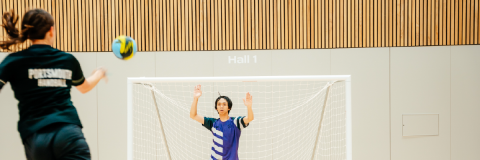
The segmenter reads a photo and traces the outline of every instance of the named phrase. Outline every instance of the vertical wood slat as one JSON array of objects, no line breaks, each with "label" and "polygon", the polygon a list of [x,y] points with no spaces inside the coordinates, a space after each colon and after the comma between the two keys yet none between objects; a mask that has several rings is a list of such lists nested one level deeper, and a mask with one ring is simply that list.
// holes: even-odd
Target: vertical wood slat
[{"label": "vertical wood slat", "polygon": [[179,0],[178,6],[178,10],[179,32],[179,44],[180,42],[179,50],[181,51],[185,51],[186,49],[186,31],[185,14],[187,11],[185,3],[187,1],[181,0]]},{"label": "vertical wood slat", "polygon": [[412,10],[413,12],[413,5],[412,0],[408,0],[407,10],[408,16],[407,27],[406,27],[408,31],[406,38],[407,39],[406,44],[408,46],[412,46],[412,40],[413,40],[412,36],[414,32],[411,31],[413,31],[412,29],[414,28],[413,25],[414,16]]},{"label": "vertical wood slat", "polygon": [[460,34],[461,34],[461,42],[462,44],[466,44],[466,33],[465,35],[466,27],[466,9],[467,11],[466,5],[466,1],[468,0],[463,0],[465,1],[460,1],[462,2],[461,9],[461,15],[462,13],[461,19],[462,21],[461,26],[461,30],[462,30]]},{"label": "vertical wood slat", "polygon": [[260,29],[259,18],[259,0],[255,0],[253,4],[254,5],[253,10],[254,8],[254,18],[251,19],[254,21],[254,26],[253,31],[254,29],[253,36],[254,42],[252,42],[252,49],[256,49],[258,48],[260,44],[259,43],[260,39],[259,34],[260,34],[259,29]]},{"label": "vertical wood slat", "polygon": [[392,15],[393,8],[391,7],[395,6],[391,3],[393,3],[393,1],[389,1],[387,2],[388,4],[388,41],[387,46],[392,46],[393,44],[393,37],[392,33],[393,29],[393,22],[392,24],[393,17],[393,13]]},{"label": "vertical wood slat", "polygon": [[370,5],[371,13],[371,18],[370,16],[371,22],[371,46],[374,47],[378,47],[378,42],[377,44],[378,37],[377,39],[378,34],[377,25],[378,20],[378,16],[379,14],[377,9],[378,7],[378,1],[374,0],[372,0]]},{"label": "vertical wood slat", "polygon": [[[145,49],[145,51],[152,51],[153,49],[153,45],[157,44],[156,43],[154,39],[153,41],[153,37],[155,34],[156,33],[152,31],[152,25],[153,19],[152,18],[154,15],[152,11],[152,1],[150,0],[146,0],[145,5],[148,5],[146,6],[145,7],[145,14],[148,17],[144,18],[148,20],[146,23],[146,31],[148,31],[148,33],[146,35],[148,38],[149,39],[145,38],[150,42],[145,44],[147,44],[147,46]],[[126,15],[126,17],[129,17],[129,15]],[[127,18],[126,18],[127,20],[129,19]]]},{"label": "vertical wood slat", "polygon": [[357,47],[359,47],[363,46],[363,42],[364,36],[363,32],[364,30],[363,15],[364,10],[363,5],[363,0],[359,0],[358,5],[358,9],[359,11],[357,15],[358,21],[358,35],[359,35],[357,39],[358,43],[357,41]]},{"label": "vertical wood slat", "polygon": [[371,4],[370,0],[365,0],[365,3],[364,3],[366,11],[365,9],[365,27],[366,25],[365,30],[365,37],[366,37],[364,45],[366,47],[370,47],[370,36],[371,38],[370,31],[370,10],[371,12],[370,8],[370,4]]},{"label": "vertical wood slat", "polygon": [[332,37],[331,42],[331,48],[338,48],[338,43],[339,39],[338,34],[338,25],[339,18],[338,20],[339,6],[339,0],[332,0],[331,4],[332,6],[332,10],[330,11],[332,15],[331,24],[331,33]]},{"label": "vertical wood slat", "polygon": [[288,1],[286,0],[281,0],[280,3],[280,8],[281,12],[280,13],[281,17],[280,24],[281,24],[280,29],[281,40],[279,45],[281,49],[286,49],[286,42],[288,42],[288,38],[287,29],[288,27],[285,25],[283,25],[288,23],[287,21],[288,19],[286,18],[287,10],[285,8]]},{"label": "vertical wood slat", "polygon": [[439,5],[438,0],[436,0],[434,4],[435,5],[434,8],[435,8],[434,11],[435,14],[433,18],[434,18],[434,45],[438,45],[439,31]]},{"label": "vertical wood slat", "polygon": [[455,22],[454,26],[455,36],[454,34],[455,39],[453,44],[456,45],[460,44],[459,43],[459,30],[461,30],[461,26],[458,25],[462,22],[460,21],[461,17],[461,14],[459,14],[459,1],[454,1],[455,3],[455,10],[454,8],[455,18],[454,16]]},{"label": "vertical wood slat", "polygon": [[189,2],[188,0],[188,31],[187,29],[188,35],[188,49],[186,50],[197,50],[195,49],[194,48],[194,42],[195,42],[192,35],[195,34],[193,28],[193,19],[195,18],[194,15],[194,9],[195,9],[193,5],[194,5],[194,0],[190,0]]},{"label": "vertical wood slat", "polygon": [[252,49],[256,49],[258,47],[259,43],[258,40],[259,42],[258,32],[259,28],[258,19],[258,1],[260,0],[255,0],[251,2],[252,6],[252,10],[253,8],[252,17]]},{"label": "vertical wood slat", "polygon": [[463,38],[464,34],[463,33],[464,28],[462,27],[464,27],[463,22],[464,21],[463,14],[464,16],[463,11],[463,1],[458,1],[458,17],[457,17],[459,21],[458,22],[458,30],[457,28],[458,32],[458,40],[457,44],[462,44],[464,43]]},{"label": "vertical wood slat", "polygon": [[378,47],[384,47],[385,45],[385,10],[385,1],[378,1],[378,32],[379,32],[377,37],[378,39]]},{"label": "vertical wood slat", "polygon": [[154,30],[157,30],[155,39],[156,38],[157,39],[156,46],[156,51],[162,51],[164,50],[163,45],[164,26],[163,22],[163,18],[162,14],[163,12],[162,5],[163,1],[155,1],[155,9],[156,15],[155,22],[156,22]]},{"label": "vertical wood slat", "polygon": [[219,50],[225,50],[225,44],[226,38],[225,25],[226,27],[225,18],[226,18],[225,13],[225,0],[223,0],[219,2],[219,13],[221,13],[217,16],[219,16],[220,29],[219,30]]},{"label": "vertical wood slat", "polygon": [[414,0],[415,2],[415,6],[414,8],[415,12],[414,10],[415,19],[413,27],[414,27],[414,40],[413,38],[414,43],[412,43],[413,46],[417,46],[420,45],[419,38],[420,40],[420,32],[419,27],[420,23],[420,19],[419,14],[420,16],[419,10],[420,0]]},{"label": "vertical wood slat", "polygon": [[475,34],[474,32],[475,36],[475,39],[474,44],[478,44],[480,41],[480,23],[479,25],[480,21],[479,6],[479,0],[475,0],[475,27],[474,26]]},{"label": "vertical wood slat", "polygon": [[85,12],[82,13],[82,9],[83,7],[81,2],[80,4],[77,0],[76,4],[78,4],[78,8],[80,8],[76,10],[76,14],[78,15],[79,22],[78,20],[78,30],[74,33],[78,33],[79,37],[79,40],[77,44],[79,45],[79,49],[78,50],[82,51],[86,51],[86,48],[84,44],[85,28],[84,23],[86,21],[85,16]]},{"label": "vertical wood slat", "polygon": [[303,49],[304,47],[304,38],[305,34],[304,33],[305,29],[304,26],[305,22],[304,15],[304,11],[305,7],[304,6],[304,1],[306,0],[297,0],[298,4],[297,2],[298,16],[297,14],[298,22],[298,31],[299,31],[297,35],[298,37],[298,42],[299,44],[297,48]]},{"label": "vertical wood slat", "polygon": [[[53,46],[66,51],[111,51],[111,43],[117,35],[127,35],[136,39],[139,51],[217,50],[270,49],[331,48],[411,46],[479,44],[480,38],[479,0],[424,0],[394,0],[390,1],[370,0],[257,0],[250,1],[238,0],[215,1],[211,0],[138,0],[88,0],[83,3],[76,1],[44,0],[5,0],[0,3],[2,13],[12,9],[22,18],[23,14],[30,8],[41,8],[51,13],[54,18],[58,36]],[[31,43],[27,42],[21,45],[16,50],[28,47]],[[7,34],[2,29],[0,37],[4,38]],[[21,27],[21,20],[16,27]]]},{"label": "vertical wood slat", "polygon": [[469,7],[469,13],[466,14],[469,16],[469,17],[467,21],[469,23],[468,28],[469,28],[467,33],[469,37],[469,43],[467,44],[473,44],[473,39],[475,34],[473,33],[475,33],[473,29],[474,27],[473,22],[474,24],[474,0],[469,0],[469,5],[466,7]]},{"label": "vertical wood slat", "polygon": [[444,39],[445,33],[444,35],[445,25],[445,19],[444,21],[445,15],[445,9],[444,2],[445,1],[441,0],[437,3],[439,3],[439,16],[438,20],[439,20],[438,24],[439,28],[439,37],[438,39],[439,41],[437,45],[445,45],[444,42],[445,37]]},{"label": "vertical wood slat", "polygon": [[347,13],[346,11],[347,16],[344,18],[347,18],[347,29],[346,31],[347,35],[346,39],[347,37],[347,42],[346,47],[352,47],[352,41],[351,41],[353,38],[351,30],[352,26],[351,20],[352,2],[351,0],[347,0]]},{"label": "vertical wood slat", "polygon": [[[68,51],[75,51],[75,46],[76,36],[79,34],[75,34],[75,26],[76,28],[75,21],[75,17],[76,13],[75,12],[75,8],[76,8],[74,4],[75,4],[74,1],[73,1],[68,2],[68,3],[70,7],[69,11],[68,9],[69,15],[69,24],[68,26],[69,30],[68,34],[69,33],[68,39],[69,43],[67,44],[69,47]],[[37,3],[36,5],[38,5]]]},{"label": "vertical wood slat", "polygon": [[[97,0],[93,0],[95,1],[92,1],[93,6],[91,9],[92,12],[90,13],[92,14],[94,18],[93,19],[93,29],[89,32],[92,33],[93,33],[91,37],[92,37],[90,41],[93,41],[92,48],[92,50],[96,51],[101,50],[99,44],[99,40],[101,39],[96,37],[99,37],[98,30],[100,27],[99,22],[100,24],[100,20],[98,15],[100,11]],[[93,38],[94,37],[96,38]]]},{"label": "vertical wood slat", "polygon": [[[1,7],[0,7],[2,15],[3,15],[3,14],[6,10],[6,2],[8,1],[0,1],[0,3]],[[4,41],[6,36],[4,29],[0,27],[1,31],[0,29],[0,41]]]},{"label": "vertical wood slat", "polygon": [[[306,7],[307,13],[307,19],[306,17],[307,23],[307,41],[306,48],[318,48],[316,42],[318,41],[319,35],[317,34],[318,32],[318,28],[315,27],[318,26],[318,20],[317,21],[316,17],[318,18],[318,11],[315,11],[317,7],[318,10],[318,2],[317,2],[314,0],[307,0],[306,5],[307,3],[307,9]],[[289,30],[291,29],[289,28],[288,28]],[[289,23],[291,22],[286,22]]]},{"label": "vertical wood slat", "polygon": [[450,45],[451,43],[450,38],[451,40],[451,21],[452,23],[451,17],[452,19],[451,12],[451,6],[452,6],[450,2],[448,0],[444,0],[446,3],[446,36],[445,41],[446,39],[446,44],[444,45]]},{"label": "vertical wood slat", "polygon": [[233,11],[232,13],[233,5],[233,1],[231,0],[227,0],[229,1],[226,1],[226,19],[227,17],[226,26],[226,34],[227,38],[226,39],[227,41],[226,46],[226,50],[232,50],[233,48],[233,38],[232,31],[233,33],[232,26],[232,18]]},{"label": "vertical wood slat", "polygon": [[468,11],[467,15],[469,18],[467,19],[468,27],[467,36],[468,34],[468,44],[473,44],[474,30],[473,31],[474,21],[474,0],[469,0],[467,6],[469,10]]}]

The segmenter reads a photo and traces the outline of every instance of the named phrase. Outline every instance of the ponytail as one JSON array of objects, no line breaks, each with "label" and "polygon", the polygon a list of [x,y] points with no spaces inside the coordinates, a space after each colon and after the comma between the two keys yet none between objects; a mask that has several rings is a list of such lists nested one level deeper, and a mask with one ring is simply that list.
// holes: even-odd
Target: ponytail
[{"label": "ponytail", "polygon": [[50,27],[54,25],[53,17],[47,12],[41,9],[32,9],[25,13],[23,19],[21,28],[21,32],[15,27],[18,21],[18,17],[12,9],[10,12],[5,12],[3,15],[3,24],[1,25],[5,30],[8,35],[8,39],[0,42],[0,48],[7,50],[10,50],[10,46],[25,42],[28,39],[44,39],[46,34],[50,29]]}]

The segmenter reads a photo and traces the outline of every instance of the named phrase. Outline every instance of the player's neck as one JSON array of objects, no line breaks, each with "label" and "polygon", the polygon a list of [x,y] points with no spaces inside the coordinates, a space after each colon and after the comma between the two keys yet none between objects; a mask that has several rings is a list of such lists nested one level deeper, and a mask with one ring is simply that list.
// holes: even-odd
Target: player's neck
[{"label": "player's neck", "polygon": [[45,39],[42,39],[38,40],[32,40],[32,44],[35,45],[49,45],[53,44],[49,41]]},{"label": "player's neck", "polygon": [[226,121],[230,118],[228,114],[219,114],[220,119],[223,123],[224,122]]}]

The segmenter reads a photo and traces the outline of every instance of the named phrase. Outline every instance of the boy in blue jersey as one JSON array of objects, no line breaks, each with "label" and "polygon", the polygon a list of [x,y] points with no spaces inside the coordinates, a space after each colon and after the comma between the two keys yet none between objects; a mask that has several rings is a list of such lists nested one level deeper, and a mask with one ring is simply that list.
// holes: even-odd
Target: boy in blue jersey
[{"label": "boy in blue jersey", "polygon": [[232,108],[232,101],[226,96],[220,96],[216,99],[215,104],[215,108],[218,113],[220,118],[217,119],[208,117],[204,117],[197,114],[197,105],[199,97],[202,96],[201,85],[196,85],[194,92],[194,100],[191,107],[190,118],[191,118],[201,123],[206,128],[212,132],[213,136],[213,144],[212,148],[211,159],[218,160],[239,160],[238,155],[239,139],[241,134],[241,130],[246,127],[254,118],[252,107],[252,96],[248,92],[245,97],[247,98],[243,99],[244,103],[248,110],[248,117],[229,117],[229,113]]}]

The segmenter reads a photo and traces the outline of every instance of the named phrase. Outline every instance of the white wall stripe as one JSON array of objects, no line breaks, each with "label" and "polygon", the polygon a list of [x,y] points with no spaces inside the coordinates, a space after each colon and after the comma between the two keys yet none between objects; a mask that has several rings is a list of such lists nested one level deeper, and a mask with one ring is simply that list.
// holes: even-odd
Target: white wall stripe
[{"label": "white wall stripe", "polygon": [[223,132],[216,129],[217,128],[211,127],[213,128],[212,131],[216,134],[222,137],[223,137]]},{"label": "white wall stripe", "polygon": [[214,141],[221,145],[223,145],[223,140],[214,136]]}]

